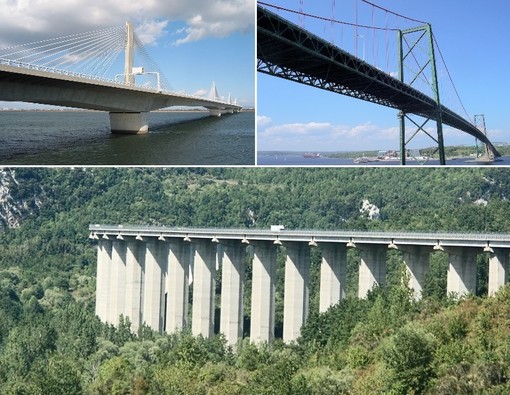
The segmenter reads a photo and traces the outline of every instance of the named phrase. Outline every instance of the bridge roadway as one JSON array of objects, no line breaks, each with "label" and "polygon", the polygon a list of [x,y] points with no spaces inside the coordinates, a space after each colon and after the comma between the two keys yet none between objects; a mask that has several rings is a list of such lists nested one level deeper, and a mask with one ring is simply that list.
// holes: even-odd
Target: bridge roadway
[{"label": "bridge roadway", "polygon": [[0,101],[19,101],[104,111],[110,112],[111,132],[139,133],[148,133],[148,112],[159,109],[174,106],[199,106],[207,108],[212,116],[219,116],[224,113],[232,113],[241,111],[241,107],[227,102],[171,92],[159,91],[138,86],[131,86],[105,79],[93,78],[78,74],[70,73],[55,69],[46,69],[41,67],[0,59]]},{"label": "bridge roadway", "polygon": [[508,281],[510,234],[456,233],[424,233],[294,230],[198,228],[179,228],[144,226],[91,224],[89,237],[98,243],[96,313],[102,321],[117,324],[121,314],[130,318],[134,332],[144,322],[155,330],[171,332],[188,326],[188,284],[193,283],[193,307],[191,321],[192,334],[210,336],[214,333],[216,272],[221,267],[221,290],[220,329],[230,344],[236,344],[243,335],[243,289],[246,257],[252,259],[252,283],[250,333],[251,340],[258,343],[271,341],[274,336],[276,267],[277,246],[285,247],[286,260],[285,267],[283,341],[288,342],[296,340],[308,315],[310,249],[317,246],[322,254],[320,284],[320,311],[325,311],[346,296],[347,248],[359,249],[358,296],[364,298],[375,285],[384,285],[386,275],[386,254],[389,249],[400,250],[415,299],[420,298],[429,264],[430,252],[441,251],[448,255],[447,292],[460,297],[476,291],[477,254],[486,253],[489,259],[489,295],[493,294]]},{"label": "bridge roadway", "polygon": [[[385,106],[397,109],[405,113],[409,113],[433,119],[437,118],[438,108],[435,100],[419,91],[349,53],[260,6],[257,6],[257,71],[267,74]],[[485,143],[495,156],[501,156],[485,134],[469,122],[442,104],[440,110],[443,123],[469,134]]]}]

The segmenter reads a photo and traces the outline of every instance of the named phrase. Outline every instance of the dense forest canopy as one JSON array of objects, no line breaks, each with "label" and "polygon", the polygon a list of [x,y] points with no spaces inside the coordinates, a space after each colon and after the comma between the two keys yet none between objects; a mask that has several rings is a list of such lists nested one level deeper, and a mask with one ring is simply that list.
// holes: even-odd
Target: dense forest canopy
[{"label": "dense forest canopy", "polygon": [[[398,254],[388,254],[389,279],[385,288],[376,289],[366,300],[355,299],[355,278],[349,277],[349,297],[322,315],[316,309],[319,252],[312,253],[311,294],[311,315],[297,344],[286,346],[279,342],[258,348],[245,341],[240,348],[229,349],[220,335],[212,339],[193,338],[187,331],[166,337],[144,327],[136,334],[131,333],[127,319],[117,329],[101,323],[94,315],[96,246],[88,238],[88,225],[93,223],[267,228],[274,223],[293,229],[499,232],[510,233],[510,169],[498,168],[191,168],[19,168],[0,171],[0,393],[34,394],[111,393],[224,394],[449,393],[509,393],[510,291],[506,287],[493,298],[470,297],[458,302],[444,295],[445,258],[434,254],[424,300],[415,303],[401,280],[401,264]],[[479,256],[479,273],[482,280],[486,261]],[[348,259],[352,268],[357,264],[354,251]],[[484,295],[484,283],[480,282],[477,293]],[[373,210],[361,210],[366,201]],[[276,315],[281,324],[281,306]]]}]

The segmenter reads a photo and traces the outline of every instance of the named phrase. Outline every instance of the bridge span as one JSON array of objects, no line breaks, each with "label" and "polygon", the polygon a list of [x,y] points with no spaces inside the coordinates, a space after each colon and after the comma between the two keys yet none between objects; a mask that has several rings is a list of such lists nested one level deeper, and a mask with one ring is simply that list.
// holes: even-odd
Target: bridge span
[{"label": "bridge span", "polygon": [[[242,107],[228,100],[219,99],[214,84],[213,88],[214,96],[209,98],[184,94],[162,89],[159,79],[165,77],[158,72],[145,72],[143,67],[133,67],[136,38],[131,23],[126,22],[126,35],[121,37],[125,46],[125,62],[124,66],[123,81],[118,81],[98,75],[93,75],[67,70],[62,68],[68,58],[86,59],[87,53],[80,54],[68,43],[74,35],[62,38],[65,45],[59,45],[59,39],[47,40],[48,44],[41,47],[20,49],[15,47],[0,51],[0,101],[19,101],[110,112],[111,132],[144,134],[148,132],[148,112],[174,106],[192,106],[205,107],[212,116],[219,116],[223,114],[240,112]],[[155,89],[136,84],[135,75],[152,74],[157,75],[158,85]],[[106,56],[103,51],[98,53],[93,52],[94,56],[100,58]],[[93,40],[86,48],[94,45]],[[116,47],[111,51],[116,52]]]},{"label": "bridge span", "polygon": [[102,321],[117,325],[120,314],[130,318],[134,332],[144,323],[158,331],[174,332],[188,326],[189,283],[193,282],[193,294],[191,328],[194,335],[210,336],[214,333],[215,291],[216,271],[221,270],[220,330],[230,344],[235,344],[243,335],[243,286],[245,279],[245,260],[252,257],[252,281],[250,339],[258,343],[271,341],[274,337],[276,269],[277,247],[285,247],[286,258],[285,271],[283,339],[286,343],[296,340],[308,315],[310,248],[319,247],[322,254],[320,284],[320,312],[325,311],[346,296],[346,280],[347,248],[357,248],[360,252],[358,283],[358,296],[363,299],[373,287],[385,283],[387,250],[392,249],[401,251],[415,299],[420,299],[431,252],[440,250],[448,254],[447,292],[459,297],[476,291],[476,254],[489,253],[489,295],[493,294],[508,281],[508,269],[510,249],[510,234],[367,232],[346,231],[290,230],[176,228],[114,225],[89,225],[90,238],[98,241],[97,267],[96,313]]}]

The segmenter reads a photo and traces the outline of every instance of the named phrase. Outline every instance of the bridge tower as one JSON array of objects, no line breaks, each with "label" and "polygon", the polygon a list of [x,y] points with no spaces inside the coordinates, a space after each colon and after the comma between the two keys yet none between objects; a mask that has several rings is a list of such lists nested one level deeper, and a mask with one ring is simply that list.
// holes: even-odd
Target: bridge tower
[{"label": "bridge tower", "polygon": [[[477,158],[479,158],[483,160],[490,160],[494,159],[494,155],[493,153],[486,144],[482,143],[484,148],[483,147],[483,151],[480,155],[478,145],[478,139],[476,139],[476,144]],[[486,127],[485,118],[484,114],[476,114],[478,115],[474,115],[474,124],[480,131],[484,133],[484,135],[487,135]]]},{"label": "bridge tower", "polygon": [[[405,166],[406,160],[407,144],[421,131],[428,135],[431,139],[435,141],[438,147],[435,152],[439,151],[439,158],[441,166],[446,164],[442,123],[442,115],[436,65],[432,28],[430,24],[425,25],[413,28],[398,31],[399,57],[399,80],[411,86],[420,78],[425,80],[430,86],[433,92],[436,103],[436,110],[434,114],[430,114],[421,125],[416,122],[404,111],[400,111],[398,116],[400,121],[400,140],[401,164]],[[419,57],[414,53],[419,49],[423,49],[420,45],[427,40],[428,54],[426,61],[422,60],[423,64],[419,64]],[[430,119],[435,119],[437,127],[437,138],[431,135],[423,128]],[[405,120],[406,118],[416,126],[417,130],[407,140],[405,128]],[[405,76],[404,69],[408,65],[404,62],[412,60],[415,62],[419,70]],[[431,80],[429,81],[425,73],[428,68],[430,71]],[[404,50],[404,42],[407,48]]]},{"label": "bridge tower", "polygon": [[134,32],[132,24],[129,20],[126,23],[126,39],[125,58],[124,81],[125,85],[134,85],[133,63],[134,65]]}]

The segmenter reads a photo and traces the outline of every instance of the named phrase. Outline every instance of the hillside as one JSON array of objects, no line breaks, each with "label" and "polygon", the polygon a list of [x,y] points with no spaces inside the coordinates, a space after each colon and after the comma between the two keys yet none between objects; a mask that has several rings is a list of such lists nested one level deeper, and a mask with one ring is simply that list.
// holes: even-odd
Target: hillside
[{"label": "hillside", "polygon": [[[163,337],[144,328],[136,335],[129,332],[129,322],[117,329],[101,324],[94,316],[95,268],[95,246],[88,238],[89,223],[113,223],[182,226],[268,227],[277,223],[293,229],[307,228],[376,230],[510,232],[510,172],[502,168],[354,168],[346,169],[258,168],[179,168],[175,169],[107,168],[19,168],[0,171],[0,318],[0,393],[167,393],[268,394],[391,393],[507,393],[508,361],[510,291],[505,287],[496,298],[486,299],[485,256],[479,255],[479,296],[458,302],[446,298],[444,281],[445,261],[441,255],[434,255],[423,302],[411,302],[407,290],[402,287],[399,255],[390,256],[388,287],[375,291],[368,300],[347,299],[320,316],[316,307],[318,252],[313,255],[311,288],[312,314],[298,344],[286,347],[279,343],[258,349],[245,342],[240,350],[229,350],[220,338],[208,340],[195,339],[186,333]],[[355,294],[355,281],[351,275],[348,294]],[[350,268],[356,266],[355,256],[349,256]],[[370,209],[360,211],[366,201]]]}]

